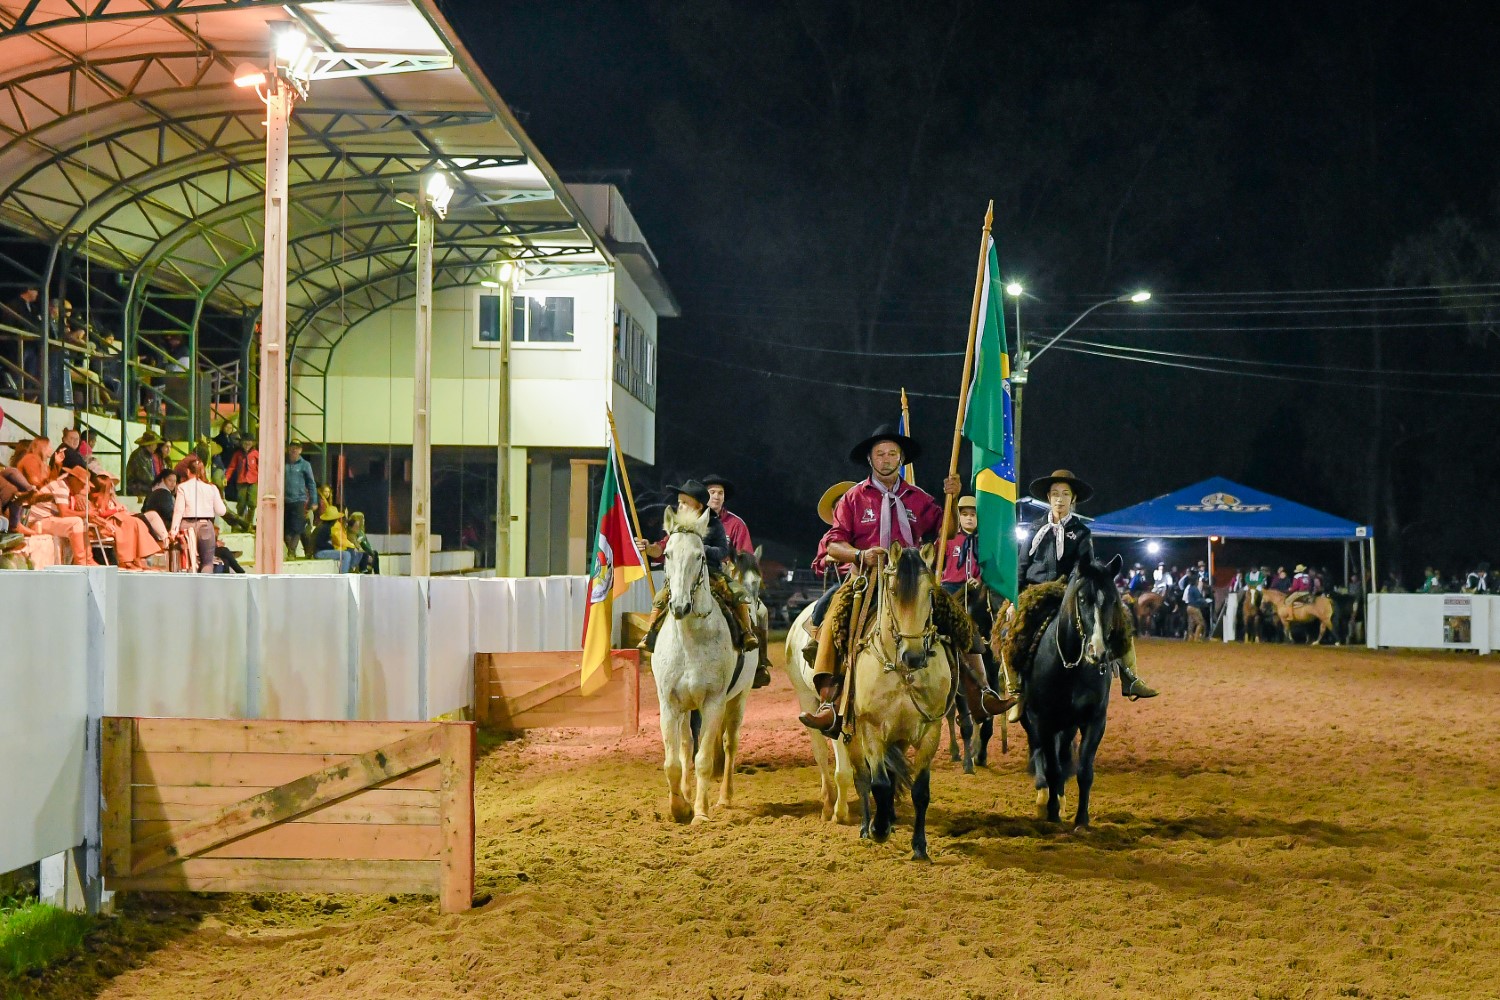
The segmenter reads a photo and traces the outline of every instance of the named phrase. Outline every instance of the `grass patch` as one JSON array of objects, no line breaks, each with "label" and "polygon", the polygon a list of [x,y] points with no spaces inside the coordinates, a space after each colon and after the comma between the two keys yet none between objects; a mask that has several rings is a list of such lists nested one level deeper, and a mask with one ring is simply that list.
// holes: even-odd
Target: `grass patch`
[{"label": "grass patch", "polygon": [[31,971],[43,968],[71,954],[81,947],[93,921],[87,914],[65,911],[33,900],[12,908],[0,909],[0,979],[15,979]]}]

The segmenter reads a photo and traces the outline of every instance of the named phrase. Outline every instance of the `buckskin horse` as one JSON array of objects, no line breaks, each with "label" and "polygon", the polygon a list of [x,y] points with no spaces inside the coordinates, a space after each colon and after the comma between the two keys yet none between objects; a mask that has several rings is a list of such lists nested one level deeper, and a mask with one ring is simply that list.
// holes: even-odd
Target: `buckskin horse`
[{"label": "buckskin horse", "polygon": [[[728,619],[711,592],[704,544],[709,512],[681,518],[669,507],[663,521],[668,536],[663,565],[670,590],[670,601],[652,659],[652,673],[656,682],[671,816],[679,822],[702,822],[708,818],[708,786],[713,779],[723,778],[717,805],[725,809],[732,804],[734,770],[740,728],[754,673],[733,646]],[[702,738],[695,747],[689,717],[694,710],[702,713]],[[688,759],[692,759],[696,785],[691,808],[686,795]]]},{"label": "buckskin horse", "polygon": [[1321,595],[1305,600],[1293,601],[1289,596],[1278,591],[1268,590],[1263,595],[1264,604],[1274,608],[1276,619],[1287,642],[1295,643],[1292,625],[1297,624],[1306,624],[1316,621],[1320,627],[1312,644],[1319,645],[1327,634],[1332,633],[1335,646],[1340,644],[1338,630],[1334,627],[1335,608],[1333,601],[1327,595]]},{"label": "buckskin horse", "polygon": [[[853,734],[850,751],[862,808],[861,836],[882,844],[888,839],[895,822],[895,801],[899,790],[910,789],[913,811],[912,859],[927,861],[926,813],[930,798],[930,765],[941,741],[943,720],[954,696],[954,659],[963,651],[950,651],[938,637],[933,611],[937,581],[918,549],[892,544],[885,564],[880,570],[873,625],[868,636],[857,640],[857,653],[851,674]],[[911,748],[915,760],[907,761],[907,750]]]},{"label": "buckskin horse", "polygon": [[1108,636],[1122,602],[1113,582],[1123,560],[1117,555],[1108,564],[1081,560],[1069,578],[1059,610],[1042,634],[1028,671],[1022,720],[1029,739],[1039,818],[1059,822],[1067,778],[1076,774],[1079,795],[1074,828],[1087,828],[1095,757],[1106,727],[1108,705],[1113,674]]}]

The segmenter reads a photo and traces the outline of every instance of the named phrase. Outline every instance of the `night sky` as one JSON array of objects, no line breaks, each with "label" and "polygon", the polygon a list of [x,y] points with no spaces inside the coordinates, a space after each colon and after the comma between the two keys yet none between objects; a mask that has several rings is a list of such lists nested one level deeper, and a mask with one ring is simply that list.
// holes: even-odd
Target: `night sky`
[{"label": "night sky", "polygon": [[1020,327],[1033,347],[1101,298],[1149,287],[1151,305],[1103,307],[1033,368],[1023,416],[1023,479],[1066,465],[1096,485],[1095,515],[1219,474],[1375,526],[1384,552],[1411,578],[1429,561],[1454,572],[1500,554],[1492,511],[1500,498],[1500,451],[1493,443],[1500,392],[1500,185],[1496,173],[1500,23],[1488,6],[1419,4],[954,2],[490,2],[447,0],[443,5],[546,156],[565,178],[609,179],[622,187],[685,311],[662,324],[657,468],[642,471],[638,493],[683,474],[724,473],[741,485],[732,502],[758,536],[806,564],[820,530],[813,504],[826,484],[859,475],[843,453],[877,423],[897,418],[900,386],[913,393],[913,427],[929,449],[918,480],[935,492],[950,447],[980,224],[991,197],[1005,274],[1026,282]]}]

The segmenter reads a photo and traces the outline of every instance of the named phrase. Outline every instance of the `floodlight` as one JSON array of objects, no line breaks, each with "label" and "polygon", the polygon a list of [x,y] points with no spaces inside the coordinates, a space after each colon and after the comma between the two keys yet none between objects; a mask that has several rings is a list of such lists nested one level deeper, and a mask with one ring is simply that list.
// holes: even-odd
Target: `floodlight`
[{"label": "floodlight", "polygon": [[454,192],[448,177],[446,173],[440,170],[429,175],[425,188],[425,194],[435,213],[441,217],[445,215]]},{"label": "floodlight", "polygon": [[502,286],[499,281],[488,279],[483,279],[479,282],[482,287],[494,289],[498,289]]},{"label": "floodlight", "polygon": [[1134,303],[1142,303],[1148,301],[1151,297],[1151,292],[1144,290],[1140,290],[1130,295],[1128,300]]},{"label": "floodlight", "polygon": [[234,82],[237,87],[246,88],[263,86],[266,81],[266,74],[264,70],[250,63],[244,63],[237,68],[234,75]]},{"label": "floodlight", "polygon": [[1149,554],[1154,556],[1159,554],[1161,550],[1161,546],[1159,542],[1151,541],[1147,543],[1146,549]]},{"label": "floodlight", "polygon": [[1007,294],[1013,297],[1020,297],[1024,292],[1024,288],[1022,284],[1018,282],[1011,282],[1006,285],[1005,290]]},{"label": "floodlight", "polygon": [[1028,538],[1028,527],[1023,524],[1018,524],[1016,527],[1015,532],[1017,540],[1024,541]]},{"label": "floodlight", "polygon": [[516,273],[516,266],[512,261],[507,260],[499,263],[496,273],[499,284],[505,284],[509,283]]},{"label": "floodlight", "polygon": [[282,24],[273,28],[274,48],[276,58],[284,64],[291,65],[303,52],[307,45],[306,35],[294,25],[288,24]]}]

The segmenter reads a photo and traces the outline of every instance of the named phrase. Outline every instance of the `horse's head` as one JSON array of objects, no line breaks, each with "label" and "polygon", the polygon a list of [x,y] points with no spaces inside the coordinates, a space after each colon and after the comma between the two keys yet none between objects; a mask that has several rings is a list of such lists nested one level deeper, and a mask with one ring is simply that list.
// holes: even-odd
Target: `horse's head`
[{"label": "horse's head", "polygon": [[1092,663],[1102,663],[1108,656],[1107,636],[1113,626],[1121,601],[1114,580],[1122,564],[1122,556],[1116,555],[1109,563],[1101,563],[1095,560],[1079,561],[1070,577],[1063,604],[1064,621],[1079,633],[1078,639],[1082,645],[1081,658]]},{"label": "horse's head", "polygon": [[918,548],[904,548],[898,543],[892,543],[883,572],[882,585],[887,594],[897,655],[908,670],[920,669],[931,656],[935,634],[932,629],[933,591],[937,585],[935,577]]},{"label": "horse's head", "polygon": [[757,547],[754,552],[736,552],[731,563],[730,572],[742,585],[751,599],[752,606],[760,599],[763,583],[759,562],[761,548]]},{"label": "horse's head", "polygon": [[669,608],[674,617],[680,620],[692,611],[698,588],[706,569],[705,539],[709,521],[709,512],[706,508],[697,515],[680,515],[670,506],[664,514],[664,529],[668,536],[663,563],[667,583],[670,589]]}]

